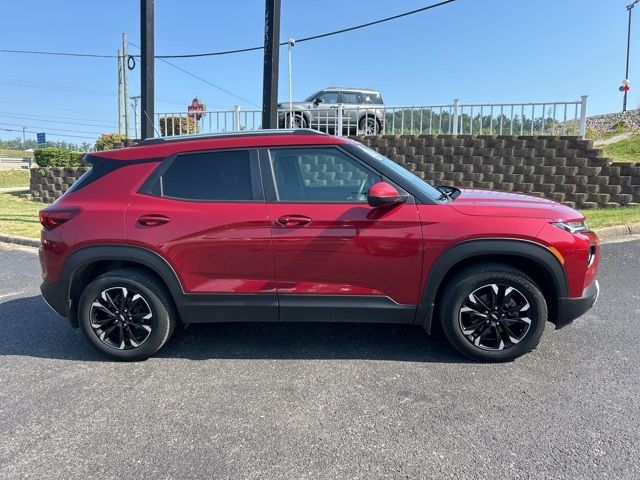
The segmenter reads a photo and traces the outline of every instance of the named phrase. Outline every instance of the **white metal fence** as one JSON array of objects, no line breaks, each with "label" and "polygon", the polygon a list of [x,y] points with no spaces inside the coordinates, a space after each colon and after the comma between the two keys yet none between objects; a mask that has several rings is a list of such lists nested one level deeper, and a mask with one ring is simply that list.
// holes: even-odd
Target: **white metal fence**
[{"label": "white metal fence", "polygon": [[[371,106],[352,107],[344,104],[320,105],[310,108],[287,108],[278,110],[279,128],[310,128],[339,135],[360,134],[443,134],[538,135],[578,135],[584,137],[586,130],[587,96],[582,96],[582,100],[526,103],[482,104],[463,104],[457,100],[445,105],[383,107]],[[193,113],[177,112],[156,114],[156,127],[162,136],[168,136],[198,133],[211,133],[261,129],[261,110],[242,110],[239,106],[232,110],[206,111],[197,118]]]}]

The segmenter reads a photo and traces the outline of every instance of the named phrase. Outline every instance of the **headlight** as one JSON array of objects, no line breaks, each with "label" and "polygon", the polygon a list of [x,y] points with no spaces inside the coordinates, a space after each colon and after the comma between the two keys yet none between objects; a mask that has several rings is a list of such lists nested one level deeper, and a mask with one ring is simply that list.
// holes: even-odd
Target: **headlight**
[{"label": "headlight", "polygon": [[566,231],[573,234],[586,231],[588,230],[588,228],[585,221],[576,221],[572,222],[556,222],[551,224]]}]

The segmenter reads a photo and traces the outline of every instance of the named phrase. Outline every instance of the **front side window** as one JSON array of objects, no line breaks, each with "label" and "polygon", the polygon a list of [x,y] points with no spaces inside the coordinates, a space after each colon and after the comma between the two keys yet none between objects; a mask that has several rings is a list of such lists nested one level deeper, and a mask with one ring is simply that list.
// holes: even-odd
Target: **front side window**
[{"label": "front side window", "polygon": [[271,162],[278,201],[308,203],[367,203],[366,195],[370,186],[380,181],[379,175],[342,152],[334,148],[288,148],[270,150]]},{"label": "front side window", "polygon": [[322,99],[323,103],[328,104],[337,104],[338,102],[338,96],[339,96],[338,92],[326,92],[321,94],[317,96]]},{"label": "front side window", "polygon": [[189,200],[214,201],[249,201],[254,199],[251,179],[250,156],[249,151],[225,151],[182,154],[177,156],[158,180],[157,185],[153,187],[153,191],[164,197]]}]

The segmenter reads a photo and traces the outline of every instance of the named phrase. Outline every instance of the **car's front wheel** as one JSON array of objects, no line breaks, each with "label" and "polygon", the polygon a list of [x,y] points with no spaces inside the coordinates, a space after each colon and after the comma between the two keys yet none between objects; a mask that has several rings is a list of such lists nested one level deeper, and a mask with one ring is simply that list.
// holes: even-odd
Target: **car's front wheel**
[{"label": "car's front wheel", "polygon": [[539,342],[547,320],[547,306],[543,295],[538,286],[523,271],[501,264],[488,264],[471,267],[461,272],[449,281],[445,289],[440,308],[440,318],[444,333],[453,346],[462,354],[472,359],[482,361],[509,361],[534,349]]},{"label": "car's front wheel", "polygon": [[81,329],[86,337],[93,346],[103,353],[114,359],[128,361],[143,360],[151,356],[165,344],[175,329],[176,317],[172,301],[165,287],[156,278],[141,270],[135,269],[119,269],[104,273],[96,278],[85,288],[78,303],[78,316]]},{"label": "car's front wheel", "polygon": [[375,117],[365,117],[360,120],[359,127],[361,133],[367,136],[377,135],[380,131],[380,125]]}]

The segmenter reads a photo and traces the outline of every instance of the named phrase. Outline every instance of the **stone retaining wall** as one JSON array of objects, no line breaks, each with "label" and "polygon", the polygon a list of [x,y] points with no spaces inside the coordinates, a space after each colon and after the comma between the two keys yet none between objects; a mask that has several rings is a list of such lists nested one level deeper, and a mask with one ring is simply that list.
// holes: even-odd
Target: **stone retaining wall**
[{"label": "stone retaining wall", "polygon": [[30,178],[30,192],[33,200],[47,203],[51,203],[61,196],[67,189],[89,169],[89,167],[49,167],[47,168],[32,168]]},{"label": "stone retaining wall", "polygon": [[[465,188],[476,188],[518,192],[546,197],[579,209],[640,205],[640,163],[613,163],[602,157],[602,151],[593,148],[593,141],[572,137],[545,136],[435,135],[383,135],[372,137],[352,137],[397,162],[420,177],[434,184],[452,185]],[[31,194],[34,200],[51,203],[66,191],[89,167],[62,168],[51,167],[43,169],[31,168]]]},{"label": "stone retaining wall", "polygon": [[640,204],[640,164],[628,163],[613,163],[601,157],[602,151],[593,148],[593,141],[572,137],[557,136],[423,135],[384,135],[373,137],[352,137],[357,140],[387,156],[422,178],[432,183],[462,187],[511,191],[546,197],[579,209],[626,206]]}]

